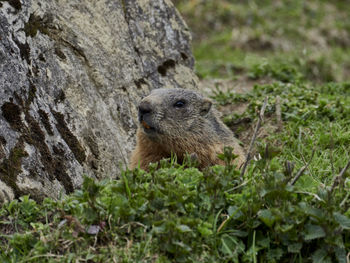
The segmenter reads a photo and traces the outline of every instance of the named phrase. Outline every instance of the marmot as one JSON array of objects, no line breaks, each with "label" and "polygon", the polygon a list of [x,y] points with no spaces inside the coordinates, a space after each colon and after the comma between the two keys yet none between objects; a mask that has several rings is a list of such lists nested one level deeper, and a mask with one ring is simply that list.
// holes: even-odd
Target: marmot
[{"label": "marmot", "polygon": [[139,165],[143,169],[147,170],[149,164],[157,162],[163,158],[170,158],[172,153],[176,154],[178,162],[181,162],[185,154],[193,154],[196,158],[199,164],[200,169],[212,165],[225,163],[216,156],[223,151],[224,146],[230,146],[234,148],[233,152],[239,157],[234,161],[239,167],[244,161],[244,152],[234,134],[220,121],[218,112],[212,107],[212,102],[195,91],[177,88],[167,89],[168,88],[154,89],[148,96],[142,99],[138,107],[138,112],[139,126],[137,132],[137,144],[131,156],[130,161],[129,168],[133,169]]}]

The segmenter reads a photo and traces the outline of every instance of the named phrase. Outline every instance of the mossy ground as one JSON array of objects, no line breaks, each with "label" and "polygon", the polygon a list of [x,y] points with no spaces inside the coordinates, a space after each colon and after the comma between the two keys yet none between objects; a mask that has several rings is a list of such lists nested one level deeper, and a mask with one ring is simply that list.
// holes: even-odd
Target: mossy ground
[{"label": "mossy ground", "polygon": [[[223,120],[245,144],[249,143],[263,100],[268,98],[264,121],[255,144],[254,157],[244,176],[233,166],[215,166],[201,172],[190,164],[180,166],[172,161],[162,161],[161,168],[147,173],[141,170],[125,171],[120,179],[100,182],[86,179],[82,189],[58,201],[47,199],[40,205],[25,196],[0,208],[0,262],[307,262],[350,262],[350,190],[349,169],[340,179],[336,179],[350,159],[350,85],[349,78],[350,58],[349,54],[350,32],[350,5],[345,1],[213,1],[187,1],[175,1],[194,33],[194,52],[197,62],[196,71],[203,81],[214,78],[225,79],[226,89],[221,88],[220,80],[212,88],[212,97],[224,113]],[[249,81],[249,92],[236,93],[233,84],[242,79]],[[234,157],[227,148],[221,157],[228,162]],[[277,107],[281,108],[282,125],[278,122]],[[244,106],[244,111],[232,111],[236,105]]]}]

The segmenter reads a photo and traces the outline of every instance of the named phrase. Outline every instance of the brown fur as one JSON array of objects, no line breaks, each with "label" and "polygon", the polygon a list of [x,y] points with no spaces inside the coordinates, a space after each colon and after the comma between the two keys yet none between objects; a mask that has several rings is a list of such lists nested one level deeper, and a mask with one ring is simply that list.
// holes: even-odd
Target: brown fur
[{"label": "brown fur", "polygon": [[[172,153],[177,155],[178,161],[181,162],[185,154],[195,154],[197,160],[200,168],[218,164],[225,164],[216,156],[223,151],[224,146],[231,146],[239,157],[234,162],[239,166],[244,162],[244,152],[237,139],[234,138],[233,134],[220,120],[216,111],[209,106],[208,112],[202,113],[196,108],[201,107],[207,107],[208,99],[204,98],[196,92],[179,89],[172,89],[168,90],[162,89],[161,90],[152,92],[151,95],[142,100],[140,105],[147,103],[151,112],[147,118],[148,123],[146,124],[142,117],[137,133],[137,140],[136,147],[133,152],[130,159],[129,168],[133,169],[139,165],[143,169],[147,170],[149,163],[155,163],[164,158],[169,158]],[[183,108],[183,114],[177,109],[171,109],[173,101],[177,100],[172,97],[178,93],[184,95],[183,97],[187,99],[189,94],[194,94],[193,98],[188,99],[191,109],[186,111]],[[157,133],[150,133],[148,130],[150,125],[157,127]],[[174,111],[175,113],[169,117],[169,111]]]}]

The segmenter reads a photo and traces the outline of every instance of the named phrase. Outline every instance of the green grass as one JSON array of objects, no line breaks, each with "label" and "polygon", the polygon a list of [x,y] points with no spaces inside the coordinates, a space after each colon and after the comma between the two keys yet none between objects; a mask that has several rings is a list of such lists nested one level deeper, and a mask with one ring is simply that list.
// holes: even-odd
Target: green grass
[{"label": "green grass", "polygon": [[[293,161],[298,169],[305,164],[305,160],[309,160],[313,150],[316,152],[307,173],[318,186],[329,183],[333,180],[334,174],[340,172],[340,168],[344,167],[349,160],[350,132],[349,134],[350,121],[347,117],[350,113],[350,83],[329,83],[314,87],[298,80],[299,73],[290,79],[297,79],[297,83],[289,83],[277,82],[266,85],[256,85],[251,93],[240,95],[233,93],[227,93],[217,92],[214,98],[222,105],[245,101],[250,103],[245,113],[238,115],[234,113],[224,116],[224,122],[236,130],[242,130],[234,123],[240,123],[240,119],[249,119],[252,123],[257,116],[256,110],[261,108],[264,98],[269,97],[266,112],[268,123],[272,124],[272,128],[267,129],[268,136],[257,141],[262,154],[267,146],[279,153],[276,159],[281,166],[285,161]],[[281,108],[284,125],[281,131],[276,132],[276,96],[281,97]]]},{"label": "green grass", "polygon": [[[196,71],[201,78],[249,79],[250,83],[264,79],[268,84],[256,84],[249,93],[239,94],[232,91],[213,90],[213,99],[222,108],[241,103],[248,107],[243,113],[226,113],[222,119],[248,145],[264,99],[269,97],[263,123],[253,151],[254,156],[243,178],[237,168],[229,164],[234,157],[228,148],[220,157],[226,161],[227,166],[214,166],[200,172],[192,163],[179,165],[173,160],[162,160],[160,169],[124,171],[119,179],[99,182],[86,178],[81,189],[59,200],[45,199],[43,203],[37,203],[26,196],[0,207],[0,262],[315,262],[350,262],[350,169],[337,182],[336,177],[350,160],[350,84],[349,80],[350,54],[347,44],[350,39],[350,5],[345,1],[279,1],[177,0],[177,5],[194,32],[194,54],[197,62]],[[283,126],[279,126],[276,119],[276,100],[279,96]],[[307,168],[297,177],[307,163]]]},{"label": "green grass", "polygon": [[241,69],[250,72],[252,66],[262,63],[267,60],[270,64],[283,61],[288,64],[293,65],[301,71],[305,71],[307,79],[314,81],[340,81],[349,79],[350,57],[349,53],[350,39],[350,21],[348,17],[350,6],[346,1],[336,1],[332,2],[319,0],[303,1],[304,0],[290,1],[271,0],[257,1],[212,0],[206,1],[195,0],[189,1],[176,0],[177,5],[193,32],[194,40],[194,52],[196,60],[196,69],[199,76],[203,78],[217,77],[233,78],[241,73]]}]

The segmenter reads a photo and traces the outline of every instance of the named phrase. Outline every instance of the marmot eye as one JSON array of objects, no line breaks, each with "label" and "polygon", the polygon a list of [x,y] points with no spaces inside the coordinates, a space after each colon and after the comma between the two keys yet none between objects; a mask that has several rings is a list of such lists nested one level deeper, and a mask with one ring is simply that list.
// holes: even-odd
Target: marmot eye
[{"label": "marmot eye", "polygon": [[181,108],[185,106],[186,102],[182,100],[178,100],[180,101],[175,102],[173,106],[176,108]]}]

